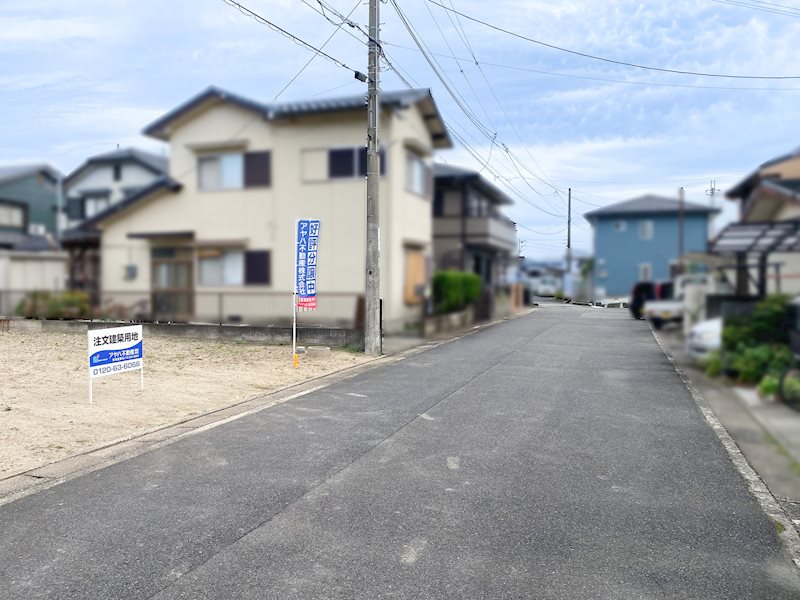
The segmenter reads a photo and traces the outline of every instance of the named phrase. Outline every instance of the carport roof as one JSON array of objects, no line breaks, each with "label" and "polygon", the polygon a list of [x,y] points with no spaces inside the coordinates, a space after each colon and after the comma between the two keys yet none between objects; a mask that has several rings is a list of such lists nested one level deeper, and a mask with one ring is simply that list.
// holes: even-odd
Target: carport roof
[{"label": "carport roof", "polygon": [[709,245],[709,253],[719,255],[735,255],[739,253],[754,254],[765,256],[775,252],[800,252],[800,219],[796,220],[743,223],[733,223],[726,226]]}]

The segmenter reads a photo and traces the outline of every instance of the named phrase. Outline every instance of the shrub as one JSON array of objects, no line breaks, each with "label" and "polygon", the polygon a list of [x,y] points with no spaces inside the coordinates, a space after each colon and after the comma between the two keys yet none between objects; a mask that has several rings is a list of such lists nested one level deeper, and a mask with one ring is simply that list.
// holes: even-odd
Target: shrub
[{"label": "shrub", "polygon": [[773,396],[778,394],[780,386],[780,379],[778,375],[772,374],[767,374],[762,379],[758,386],[758,390],[762,397]]},{"label": "shrub", "polygon": [[433,298],[436,312],[441,314],[460,310],[473,303],[480,297],[482,286],[482,279],[476,274],[452,270],[435,272],[432,283]]},{"label": "shrub", "polygon": [[772,348],[768,345],[758,345],[760,346],[746,347],[742,348],[737,354],[733,362],[733,368],[738,373],[738,377],[741,382],[748,383],[758,383],[764,376],[767,372],[773,356]]},{"label": "shrub", "polygon": [[756,304],[754,311],[749,317],[734,319],[726,322],[722,336],[723,348],[727,351],[736,351],[741,345],[748,346],[754,346],[762,344],[768,344],[789,345],[787,321],[789,295],[775,294],[768,297]]},{"label": "shrub", "polygon": [[18,304],[15,311],[18,315],[30,318],[60,319],[67,318],[87,318],[91,316],[91,309],[88,296],[85,292],[77,291],[71,291],[56,293],[34,291],[27,294]]},{"label": "shrub", "polygon": [[722,363],[719,351],[715,350],[710,352],[704,362],[705,373],[710,377],[718,377],[722,370]]}]

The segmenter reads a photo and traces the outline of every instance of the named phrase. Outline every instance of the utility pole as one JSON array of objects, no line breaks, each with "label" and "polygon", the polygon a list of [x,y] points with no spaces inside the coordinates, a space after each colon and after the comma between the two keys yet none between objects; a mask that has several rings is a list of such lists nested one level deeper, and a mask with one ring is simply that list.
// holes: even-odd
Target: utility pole
[{"label": "utility pole", "polygon": [[380,246],[379,195],[380,172],[378,145],[379,97],[379,0],[369,0],[368,87],[367,173],[366,226],[366,273],[364,334],[366,355],[381,356],[380,289]]},{"label": "utility pole", "polygon": [[[567,234],[566,257],[566,264],[564,292],[568,294],[572,294],[572,284],[571,269],[572,265],[571,244],[571,188],[568,188],[568,209]],[[568,282],[570,289],[566,290]]]},{"label": "utility pole", "polygon": [[678,274],[683,274],[684,268],[683,262],[684,248],[684,222],[685,218],[684,197],[684,187],[679,187],[679,237],[678,250],[679,254],[678,263]]},{"label": "utility pole", "polygon": [[710,183],[710,188],[706,190],[706,194],[711,198],[711,207],[715,209],[715,198],[717,194],[722,190],[716,188],[716,182],[712,179]]}]

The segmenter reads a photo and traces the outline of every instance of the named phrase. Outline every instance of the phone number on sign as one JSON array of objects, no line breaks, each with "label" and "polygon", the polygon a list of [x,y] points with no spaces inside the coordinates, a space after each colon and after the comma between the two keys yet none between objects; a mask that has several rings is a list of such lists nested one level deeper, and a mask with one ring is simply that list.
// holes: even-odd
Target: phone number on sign
[{"label": "phone number on sign", "polygon": [[134,361],[128,361],[95,368],[92,369],[92,375],[96,376],[98,375],[127,370],[141,368],[141,360],[136,360]]}]

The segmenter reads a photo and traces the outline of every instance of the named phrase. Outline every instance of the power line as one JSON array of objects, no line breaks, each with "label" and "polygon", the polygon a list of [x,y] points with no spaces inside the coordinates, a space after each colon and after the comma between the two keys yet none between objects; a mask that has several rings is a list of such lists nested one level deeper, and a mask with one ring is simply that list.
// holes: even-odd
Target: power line
[{"label": "power line", "polygon": [[[654,71],[696,76],[722,78],[737,79],[780,80],[800,79],[800,76],[764,76],[736,75],[690,71],[644,65],[609,58],[573,50],[538,40],[500,27],[471,16],[433,0],[425,0],[461,16],[467,19],[508,35],[548,48],[589,59],[635,68]],[[393,5],[396,0],[392,0]]]},{"label": "power line", "polygon": [[290,39],[299,45],[313,52],[317,55],[324,57],[338,66],[354,73],[355,77],[362,81],[366,81],[366,75],[357,70],[350,67],[343,62],[328,54],[297,36],[291,33],[251,10],[235,0],[220,0],[230,6],[236,8],[244,15],[280,34]]},{"label": "power line", "polygon": [[[305,70],[318,55],[319,51],[311,56],[308,60],[300,69],[286,84],[273,98],[273,101],[278,99],[283,93]],[[341,29],[342,25],[345,25],[346,20],[342,18],[342,21],[337,25],[335,29],[320,47],[320,51],[326,46]],[[347,20],[349,20],[349,18],[361,4],[361,0],[358,0],[354,7],[347,16]]]},{"label": "power line", "polygon": [[[754,10],[797,18],[800,18],[800,11],[791,7],[764,2],[759,4],[769,5],[769,6],[760,6],[745,2],[733,0],[712,0],[714,2],[747,8]],[[782,7],[788,10],[784,10],[768,7],[770,6]]]},{"label": "power line", "polygon": [[[452,83],[440,71],[441,67],[431,54],[429,49],[408,19],[395,0],[389,0],[410,36],[421,52],[436,76],[462,111],[478,130],[493,144],[497,143],[497,132],[493,132],[486,127],[469,107],[461,95],[453,88]],[[499,146],[506,154],[512,167],[522,176],[521,172],[513,154],[505,144],[500,142]],[[558,210],[548,202],[542,193],[537,190],[523,177],[523,182],[533,191],[541,197],[544,202],[554,210]],[[552,188],[558,193],[558,188],[547,182],[543,182]],[[539,208],[545,212],[554,216],[561,216]],[[481,164],[487,166],[484,160]]]},{"label": "power line", "polygon": [[[634,81],[583,75],[570,74],[496,63],[484,61],[478,61],[477,65],[516,71],[533,73],[542,75],[573,79],[632,85],[673,88],[749,91],[800,91],[800,88],[774,87],[711,86],[707,85],[677,84],[657,82]],[[383,44],[409,51],[420,52],[417,49],[383,40]],[[459,60],[473,62],[465,57],[455,57]],[[440,53],[433,53],[442,56],[447,56]]]}]

